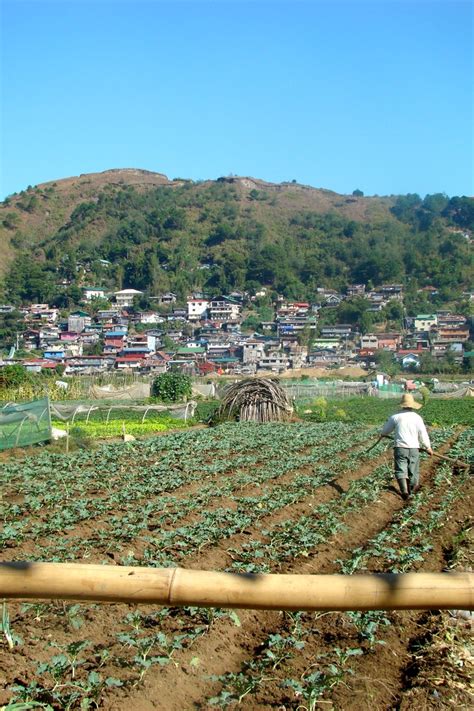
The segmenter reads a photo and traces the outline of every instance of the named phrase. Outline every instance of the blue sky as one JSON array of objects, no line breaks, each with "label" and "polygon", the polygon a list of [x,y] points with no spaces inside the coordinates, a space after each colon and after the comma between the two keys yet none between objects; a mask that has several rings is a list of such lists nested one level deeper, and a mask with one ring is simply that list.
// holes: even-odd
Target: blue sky
[{"label": "blue sky", "polygon": [[358,188],[370,195],[446,192],[450,195],[473,194],[473,3],[469,0],[213,0],[133,0],[2,0],[1,107],[2,133],[0,198],[38,183],[111,168],[135,167],[198,180],[232,174],[253,176],[274,182],[289,180],[346,193]]}]

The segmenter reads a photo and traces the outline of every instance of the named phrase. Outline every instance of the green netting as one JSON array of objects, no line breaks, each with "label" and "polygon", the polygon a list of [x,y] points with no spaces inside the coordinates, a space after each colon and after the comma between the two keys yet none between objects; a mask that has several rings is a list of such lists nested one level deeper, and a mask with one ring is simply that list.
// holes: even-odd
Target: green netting
[{"label": "green netting", "polygon": [[49,399],[44,398],[37,400],[19,404],[9,403],[0,409],[0,450],[31,445],[51,439],[51,425]]},{"label": "green netting", "polygon": [[399,394],[403,394],[405,390],[403,385],[394,383],[390,383],[388,384],[380,385],[378,389],[382,392],[387,392]]},{"label": "green netting", "polygon": [[367,394],[369,387],[368,383],[360,382],[338,381],[329,381],[317,380],[298,382],[288,382],[284,380],[280,380],[280,384],[286,391],[289,396],[299,400],[308,400],[320,397],[334,397],[341,398]]}]

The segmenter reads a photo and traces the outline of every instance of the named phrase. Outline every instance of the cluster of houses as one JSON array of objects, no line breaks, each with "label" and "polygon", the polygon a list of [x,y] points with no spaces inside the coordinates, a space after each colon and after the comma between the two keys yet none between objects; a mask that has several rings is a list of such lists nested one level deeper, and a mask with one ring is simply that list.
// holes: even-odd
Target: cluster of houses
[{"label": "cluster of houses", "polygon": [[360,362],[370,366],[378,350],[390,351],[403,368],[415,369],[419,367],[422,355],[427,353],[436,358],[447,357],[448,351],[453,361],[461,364],[464,358],[470,353],[465,346],[470,341],[471,329],[465,316],[444,311],[440,311],[430,314],[421,314],[414,317],[405,319],[405,327],[402,332],[370,334],[361,335],[358,356]]},{"label": "cluster of houses", "polygon": [[[446,356],[449,351],[451,359],[461,362],[466,355],[466,344],[471,339],[470,326],[465,316],[444,311],[405,318],[398,332],[360,334],[352,324],[319,325],[319,310],[336,306],[345,298],[363,296],[370,301],[370,309],[378,310],[392,300],[403,300],[403,286],[390,284],[366,293],[365,285],[351,285],[344,296],[332,290],[318,289],[318,303],[289,301],[281,297],[274,303],[274,320],[260,322],[256,332],[248,333],[242,325],[252,301],[265,296],[265,289],[251,297],[238,291],[218,298],[195,293],[187,299],[186,306],[180,307],[174,294],[166,293],[152,298],[153,310],[136,309],[136,299],[143,293],[135,289],[126,289],[110,294],[100,287],[83,287],[83,309],[73,310],[65,317],[47,304],[33,304],[21,309],[27,327],[18,337],[17,347],[33,352],[30,358],[15,359],[14,347],[3,363],[21,362],[29,371],[39,371],[63,365],[65,374],[90,374],[113,370],[157,375],[173,367],[194,375],[216,373],[254,374],[258,371],[278,372],[306,367],[338,367],[355,363],[367,368],[374,367],[376,354],[380,350],[388,351],[406,369],[417,369],[424,352],[437,358]],[[110,306],[91,315],[88,305],[97,298],[108,298]],[[14,306],[0,306],[0,314],[13,310]]]}]

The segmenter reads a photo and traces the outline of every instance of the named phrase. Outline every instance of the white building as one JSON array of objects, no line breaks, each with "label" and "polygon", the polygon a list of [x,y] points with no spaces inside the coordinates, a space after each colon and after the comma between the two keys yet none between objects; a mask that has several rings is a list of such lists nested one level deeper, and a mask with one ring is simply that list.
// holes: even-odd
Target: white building
[{"label": "white building", "polygon": [[263,356],[258,362],[258,368],[262,370],[269,370],[277,372],[283,371],[287,369],[289,364],[288,359],[285,353],[280,351],[270,351],[267,355]]},{"label": "white building", "polygon": [[57,321],[59,312],[57,308],[52,308],[47,304],[33,304],[29,307],[27,307],[27,314],[35,320],[41,320],[42,322],[53,323]]},{"label": "white building", "polygon": [[416,316],[414,320],[414,325],[415,331],[429,331],[432,326],[436,326],[438,322],[437,315],[435,314],[422,314]]},{"label": "white building", "polygon": [[364,334],[366,335],[361,335],[360,340],[360,348],[365,348],[377,350],[379,346],[379,340],[376,334]]},{"label": "white building", "polygon": [[106,293],[104,288],[100,287],[83,287],[84,300],[89,301],[95,298],[99,298],[101,299],[105,298]]},{"label": "white building", "polygon": [[243,354],[242,359],[244,364],[256,363],[260,361],[265,355],[264,346],[263,342],[254,339],[250,339],[245,343],[243,345]]},{"label": "white building", "polygon": [[82,333],[86,327],[91,325],[92,320],[90,316],[86,312],[78,311],[69,314],[68,319],[68,331]]},{"label": "white building", "polygon": [[118,291],[114,293],[115,298],[118,305],[122,307],[132,306],[134,298],[138,296],[143,294],[143,292],[138,290],[132,289],[123,289],[125,290]]},{"label": "white building", "polygon": [[198,321],[205,317],[210,300],[198,298],[187,299],[188,321]]},{"label": "white building", "polygon": [[139,320],[141,324],[152,324],[150,325],[162,323],[166,320],[160,315],[156,312],[142,312],[139,316]]},{"label": "white building", "polygon": [[240,305],[222,298],[218,298],[210,301],[208,310],[209,312],[209,319],[212,321],[226,322],[233,321],[238,321],[240,317],[241,307]]}]

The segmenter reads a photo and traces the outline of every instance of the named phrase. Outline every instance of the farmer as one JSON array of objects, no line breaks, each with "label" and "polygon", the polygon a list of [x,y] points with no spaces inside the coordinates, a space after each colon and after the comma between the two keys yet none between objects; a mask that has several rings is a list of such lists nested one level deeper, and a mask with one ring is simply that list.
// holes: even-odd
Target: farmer
[{"label": "farmer", "polygon": [[419,488],[419,448],[421,443],[431,457],[433,453],[429,437],[422,417],[414,411],[423,407],[414,398],[412,394],[407,393],[402,396],[401,403],[401,411],[388,418],[381,432],[381,437],[394,433],[394,459],[395,473],[402,497],[405,501],[411,493],[415,493]]}]

